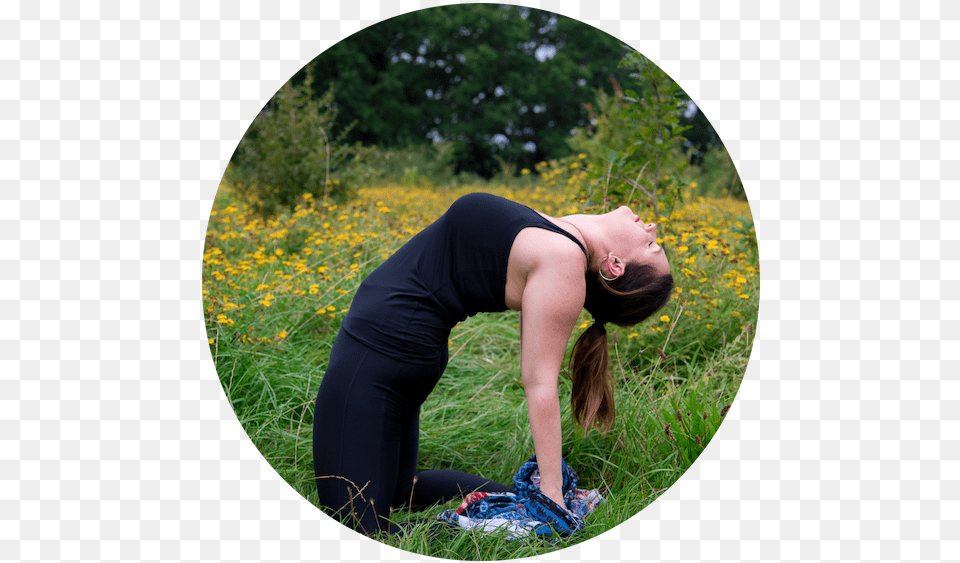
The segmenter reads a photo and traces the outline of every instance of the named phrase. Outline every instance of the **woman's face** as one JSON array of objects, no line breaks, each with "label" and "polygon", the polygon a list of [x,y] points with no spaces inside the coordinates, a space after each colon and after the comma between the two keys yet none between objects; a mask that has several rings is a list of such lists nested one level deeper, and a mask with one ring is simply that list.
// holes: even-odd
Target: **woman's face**
[{"label": "woman's face", "polygon": [[653,266],[658,274],[666,274],[670,272],[667,258],[663,250],[657,242],[656,223],[643,223],[639,217],[628,207],[623,206],[609,213],[614,235],[615,247],[612,253],[626,263],[636,263]]}]

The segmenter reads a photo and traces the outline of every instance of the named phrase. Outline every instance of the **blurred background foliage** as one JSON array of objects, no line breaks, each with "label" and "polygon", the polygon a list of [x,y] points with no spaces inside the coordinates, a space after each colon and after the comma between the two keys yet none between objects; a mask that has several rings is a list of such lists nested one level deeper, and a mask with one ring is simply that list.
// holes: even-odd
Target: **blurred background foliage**
[{"label": "blurred background foliage", "polygon": [[462,4],[420,10],[388,19],[354,34],[320,54],[290,79],[263,108],[233,154],[226,177],[266,217],[283,207],[290,209],[304,192],[343,201],[362,186],[385,182],[414,185],[461,186],[489,180],[522,184],[549,163],[573,162],[587,167],[593,201],[601,205],[643,202],[665,215],[683,197],[683,188],[695,187],[696,195],[745,197],[736,169],[710,122],[683,90],[652,62],[608,34],[576,20],[538,9],[496,4]]}]

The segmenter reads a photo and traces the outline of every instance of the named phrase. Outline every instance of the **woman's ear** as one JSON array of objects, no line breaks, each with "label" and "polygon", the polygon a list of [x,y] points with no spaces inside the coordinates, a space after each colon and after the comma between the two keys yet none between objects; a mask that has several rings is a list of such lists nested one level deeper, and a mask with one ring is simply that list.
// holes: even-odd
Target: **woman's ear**
[{"label": "woman's ear", "polygon": [[613,278],[617,278],[624,274],[625,270],[625,263],[618,257],[614,256],[610,251],[607,255],[603,265],[605,265],[609,273],[609,277]]}]

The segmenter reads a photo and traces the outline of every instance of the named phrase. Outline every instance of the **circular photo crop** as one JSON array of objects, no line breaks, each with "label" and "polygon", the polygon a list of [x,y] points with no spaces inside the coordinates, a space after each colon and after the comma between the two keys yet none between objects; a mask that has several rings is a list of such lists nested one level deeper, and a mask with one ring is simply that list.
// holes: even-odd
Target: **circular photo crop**
[{"label": "circular photo crop", "polygon": [[759,299],[758,249],[750,209],[737,170],[706,116],[675,82],[650,60],[615,38],[581,22],[545,11],[508,5],[459,4],[411,12],[376,24],[338,43],[304,66],[266,103],[237,146],[218,190],[207,229],[203,265],[204,311],[210,350],[219,378],[237,417],[262,455],[298,493],[350,530],[404,550],[447,559],[501,560],[542,554],[594,538],[637,514],[677,481],[705,450],[734,401],[751,353]]}]

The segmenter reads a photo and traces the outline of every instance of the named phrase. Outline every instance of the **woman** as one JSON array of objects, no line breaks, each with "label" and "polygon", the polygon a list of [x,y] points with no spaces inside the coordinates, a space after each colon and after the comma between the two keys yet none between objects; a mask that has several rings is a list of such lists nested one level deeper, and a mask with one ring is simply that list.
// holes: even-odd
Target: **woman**
[{"label": "woman", "polygon": [[521,375],[541,478],[541,492],[562,507],[561,430],[558,379],[566,347],[583,307],[596,319],[576,343],[571,361],[573,388],[571,401],[576,420],[584,427],[612,425],[615,410],[607,370],[606,321],[626,326],[640,322],[666,303],[674,285],[668,262],[656,239],[656,224],[645,224],[626,206],[602,215],[575,215],[554,219],[517,203],[488,194],[471,194],[458,199],[444,215],[405,244],[361,283],[331,353],[330,363],[319,390],[314,417],[314,462],[320,503],[360,532],[398,531],[385,520],[394,505],[427,506],[457,498],[470,491],[507,492],[509,487],[455,470],[416,471],[419,408],[441,376],[447,361],[447,344],[451,328],[475,312],[521,311]]}]

